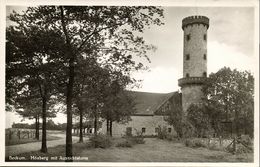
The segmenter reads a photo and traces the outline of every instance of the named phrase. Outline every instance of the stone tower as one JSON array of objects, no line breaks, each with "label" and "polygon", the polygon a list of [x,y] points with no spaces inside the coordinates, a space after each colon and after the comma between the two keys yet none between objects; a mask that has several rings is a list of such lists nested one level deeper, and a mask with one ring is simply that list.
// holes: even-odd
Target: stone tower
[{"label": "stone tower", "polygon": [[207,75],[207,30],[209,27],[209,19],[204,16],[190,16],[182,19],[182,28],[184,32],[184,39],[183,62],[183,78],[178,80],[178,84],[181,88],[182,96],[182,107],[184,112],[184,116],[186,116],[186,112],[190,104],[199,104],[203,95],[202,90],[202,85],[205,83]]}]

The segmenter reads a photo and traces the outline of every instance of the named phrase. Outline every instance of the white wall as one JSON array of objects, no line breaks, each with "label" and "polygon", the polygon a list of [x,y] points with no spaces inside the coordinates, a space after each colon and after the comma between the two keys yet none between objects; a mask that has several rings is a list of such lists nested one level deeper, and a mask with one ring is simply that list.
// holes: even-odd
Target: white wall
[{"label": "white wall", "polygon": [[[136,136],[136,132],[141,132],[142,128],[145,128],[145,133],[142,135],[156,135],[155,130],[155,128],[160,126],[161,128],[166,127],[167,129],[169,128],[173,129],[172,130],[171,134],[176,134],[175,130],[174,130],[173,126],[171,126],[165,121],[163,116],[131,116],[132,121],[130,121],[126,124],[122,124],[114,122],[113,123],[112,133],[114,137],[120,137],[126,134],[126,129],[127,127],[131,127],[132,129],[132,134]],[[106,134],[106,121],[104,121],[102,125],[101,133]]]}]

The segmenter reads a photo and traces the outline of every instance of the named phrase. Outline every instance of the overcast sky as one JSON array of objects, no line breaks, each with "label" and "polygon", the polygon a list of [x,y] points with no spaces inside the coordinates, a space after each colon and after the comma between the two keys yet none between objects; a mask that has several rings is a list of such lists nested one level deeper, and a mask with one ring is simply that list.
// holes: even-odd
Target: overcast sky
[{"label": "overcast sky", "polygon": [[[179,89],[178,84],[178,79],[182,77],[182,69],[183,62],[182,58],[183,50],[183,31],[181,27],[182,19],[191,15],[202,15],[207,16],[210,20],[210,25],[208,31],[208,73],[215,72],[225,66],[238,69],[239,70],[249,70],[254,73],[257,63],[256,58],[254,55],[254,8],[248,7],[209,7],[205,8],[183,7],[164,7],[164,13],[165,17],[163,20],[166,25],[152,27],[144,32],[144,37],[146,41],[156,46],[157,50],[150,55],[151,63],[147,64],[150,68],[150,72],[138,73],[134,74],[135,77],[139,79],[143,79],[143,86],[137,91],[155,92],[166,93],[176,91]],[[18,122],[22,119],[17,116],[9,113],[7,116],[6,125],[9,126],[14,122]],[[58,119],[53,119],[59,122],[65,122],[65,117],[60,115]],[[7,14],[14,9],[19,11],[24,8],[19,8],[7,8]]]}]

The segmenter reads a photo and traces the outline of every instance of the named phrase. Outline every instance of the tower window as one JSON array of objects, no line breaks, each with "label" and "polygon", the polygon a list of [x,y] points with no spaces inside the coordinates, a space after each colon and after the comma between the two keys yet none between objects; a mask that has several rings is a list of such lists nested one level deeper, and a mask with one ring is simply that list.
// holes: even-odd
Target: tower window
[{"label": "tower window", "polygon": [[142,133],[145,133],[146,129],[144,128],[142,128]]},{"label": "tower window", "polygon": [[171,133],[171,130],[173,129],[169,128],[168,129],[168,133]]},{"label": "tower window", "polygon": [[203,37],[206,42],[207,39],[207,35],[205,33]]},{"label": "tower window", "polygon": [[190,54],[187,54],[186,56],[186,60],[189,60],[190,58]]},{"label": "tower window", "polygon": [[205,61],[207,58],[206,54],[205,53],[203,57]]},{"label": "tower window", "polygon": [[190,34],[187,34],[186,36],[186,40],[189,41],[190,39]]},{"label": "tower window", "polygon": [[189,73],[186,73],[186,77],[188,78],[189,77]]},{"label": "tower window", "polygon": [[207,77],[207,73],[205,72],[203,72],[203,77]]}]

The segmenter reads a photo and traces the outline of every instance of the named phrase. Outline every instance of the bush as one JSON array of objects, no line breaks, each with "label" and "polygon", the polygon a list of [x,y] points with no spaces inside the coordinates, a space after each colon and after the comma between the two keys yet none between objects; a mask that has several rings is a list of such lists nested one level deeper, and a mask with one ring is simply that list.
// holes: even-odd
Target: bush
[{"label": "bush", "polygon": [[251,147],[253,144],[252,140],[249,135],[241,135],[238,139],[239,142],[247,146],[247,147]]},{"label": "bush", "polygon": [[176,137],[175,136],[171,134],[167,134],[166,137],[167,140],[171,141],[175,141],[176,139]]},{"label": "bush", "polygon": [[89,139],[92,147],[99,148],[106,148],[111,147],[112,143],[111,137],[110,137],[106,135],[99,134],[95,136],[94,136]]},{"label": "bush", "polygon": [[144,137],[142,136],[133,136],[131,137],[126,137],[124,141],[122,141],[117,144],[116,143],[116,147],[131,147],[136,144],[144,144],[145,142]]},{"label": "bush", "polygon": [[166,139],[167,137],[167,131],[166,127],[163,127],[162,130],[159,126],[158,137],[160,139]]},{"label": "bush", "polygon": [[196,136],[195,135],[195,131],[196,131],[194,126],[188,121],[186,121],[182,123],[182,133],[183,137],[188,138]]},{"label": "bush", "polygon": [[213,142],[209,144],[209,148],[207,149],[214,150],[220,150],[222,148],[219,148],[218,144],[214,142]]},{"label": "bush", "polygon": [[186,139],[185,142],[185,146],[188,147],[196,148],[201,147],[207,147],[206,144],[204,144],[202,140],[198,139]]},{"label": "bush", "polygon": [[133,145],[132,141],[131,140],[127,140],[127,139],[117,144],[116,147],[132,147]]},{"label": "bush", "polygon": [[130,141],[135,144],[144,144],[145,143],[144,138],[143,136],[133,136],[135,137],[130,137]]}]

